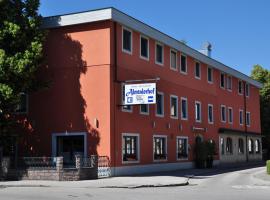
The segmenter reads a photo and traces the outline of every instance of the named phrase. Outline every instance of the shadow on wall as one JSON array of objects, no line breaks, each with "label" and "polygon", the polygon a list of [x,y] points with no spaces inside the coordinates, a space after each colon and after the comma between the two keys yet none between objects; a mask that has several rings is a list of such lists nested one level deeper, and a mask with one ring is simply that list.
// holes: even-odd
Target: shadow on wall
[{"label": "shadow on wall", "polygon": [[27,130],[26,134],[20,141],[19,153],[23,156],[50,156],[52,148],[52,133],[71,133],[86,132],[88,147],[87,151],[89,155],[97,154],[97,147],[100,141],[100,134],[90,123],[86,113],[86,103],[81,90],[81,84],[80,80],[81,76],[85,75],[87,71],[87,64],[82,58],[82,46],[80,42],[71,38],[72,28],[67,28],[65,29],[53,29],[48,34],[44,50],[46,65],[44,65],[40,68],[39,79],[50,81],[48,89],[42,90],[32,95],[31,96],[29,102],[29,115],[24,123],[24,126]]}]

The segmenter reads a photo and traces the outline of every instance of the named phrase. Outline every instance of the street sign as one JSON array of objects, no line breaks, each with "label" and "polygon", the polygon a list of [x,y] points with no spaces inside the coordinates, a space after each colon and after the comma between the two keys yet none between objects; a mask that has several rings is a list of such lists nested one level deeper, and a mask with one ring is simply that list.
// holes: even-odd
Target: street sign
[{"label": "street sign", "polygon": [[156,83],[145,83],[143,84],[128,84],[124,85],[124,105],[128,105],[145,104],[155,104],[156,102]]}]

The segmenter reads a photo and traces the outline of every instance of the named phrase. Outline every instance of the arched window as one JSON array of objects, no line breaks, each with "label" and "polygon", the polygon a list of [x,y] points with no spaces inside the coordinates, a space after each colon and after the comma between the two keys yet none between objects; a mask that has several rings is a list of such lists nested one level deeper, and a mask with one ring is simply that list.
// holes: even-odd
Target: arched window
[{"label": "arched window", "polygon": [[255,153],[254,152],[254,143],[252,139],[249,139],[248,144],[248,148],[249,154]]},{"label": "arched window", "polygon": [[255,139],[255,153],[260,153],[260,142],[258,138],[256,141]]},{"label": "arched window", "polygon": [[244,140],[241,138],[239,138],[238,143],[238,152],[239,154],[243,154],[244,152]]},{"label": "arched window", "polygon": [[226,152],[230,154],[233,154],[233,148],[232,139],[231,138],[227,138],[226,141]]}]

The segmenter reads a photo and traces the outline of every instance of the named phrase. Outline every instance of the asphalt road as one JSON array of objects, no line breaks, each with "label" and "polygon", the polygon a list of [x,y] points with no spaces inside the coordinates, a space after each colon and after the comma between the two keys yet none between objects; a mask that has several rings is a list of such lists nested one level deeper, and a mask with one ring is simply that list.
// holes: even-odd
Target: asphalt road
[{"label": "asphalt road", "polygon": [[239,170],[230,172],[222,171],[214,171],[216,172],[195,176],[189,181],[190,185],[186,186],[172,187],[142,188],[132,189],[106,188],[96,188],[76,187],[72,188],[60,187],[30,187],[26,186],[22,187],[4,187],[0,188],[0,200],[17,199],[31,200],[33,199],[37,200],[50,199],[54,200],[71,199],[93,199],[97,200],[101,199],[108,200],[121,199],[126,200],[130,199],[139,200],[149,199],[158,200],[160,199],[165,200],[177,199],[204,200],[249,200],[270,200],[270,181],[265,181],[255,178],[255,175],[265,171],[265,167],[260,167],[244,170]]}]

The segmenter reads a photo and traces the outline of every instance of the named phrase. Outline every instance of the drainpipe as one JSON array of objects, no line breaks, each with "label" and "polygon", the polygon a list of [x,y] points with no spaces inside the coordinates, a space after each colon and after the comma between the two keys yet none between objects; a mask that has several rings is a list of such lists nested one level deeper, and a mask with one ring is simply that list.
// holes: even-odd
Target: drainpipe
[{"label": "drainpipe", "polygon": [[246,116],[246,110],[247,112],[246,105],[246,82],[243,82],[243,86],[244,86],[243,90],[244,102],[244,111],[243,115],[244,121],[244,128],[246,140],[246,162],[249,162],[248,151],[248,142],[247,131]]}]

